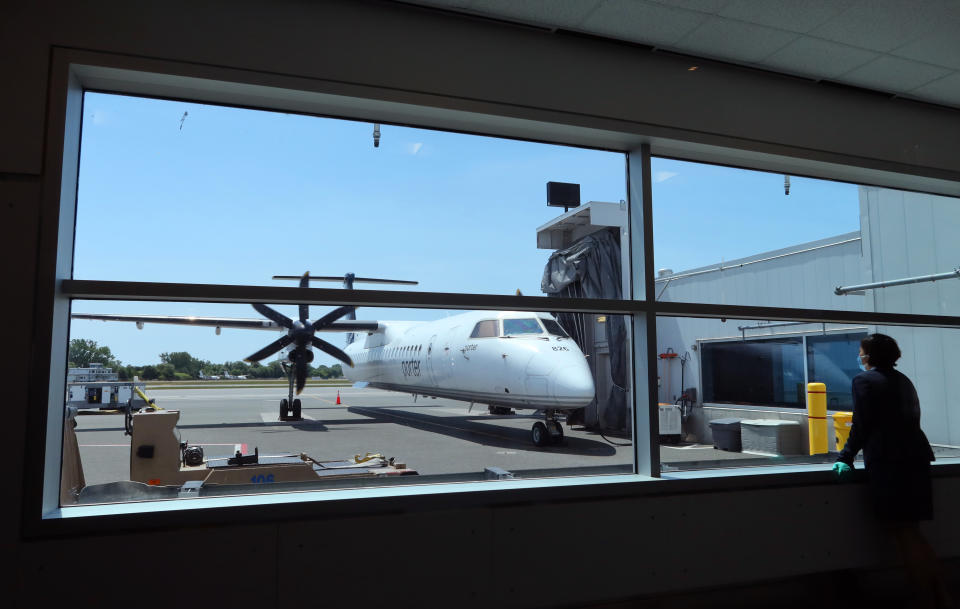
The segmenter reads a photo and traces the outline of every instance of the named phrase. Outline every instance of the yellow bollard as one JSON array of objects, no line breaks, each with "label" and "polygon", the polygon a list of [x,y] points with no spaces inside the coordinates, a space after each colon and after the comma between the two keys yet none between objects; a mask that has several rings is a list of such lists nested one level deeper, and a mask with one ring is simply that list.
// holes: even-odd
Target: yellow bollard
[{"label": "yellow bollard", "polygon": [[849,436],[850,430],[852,426],[852,412],[835,412],[833,416],[836,442],[836,447],[838,451],[842,451]]},{"label": "yellow bollard", "polygon": [[828,453],[828,431],[826,416],[827,412],[826,401],[826,387],[824,383],[807,383],[807,399],[809,434],[809,455]]}]

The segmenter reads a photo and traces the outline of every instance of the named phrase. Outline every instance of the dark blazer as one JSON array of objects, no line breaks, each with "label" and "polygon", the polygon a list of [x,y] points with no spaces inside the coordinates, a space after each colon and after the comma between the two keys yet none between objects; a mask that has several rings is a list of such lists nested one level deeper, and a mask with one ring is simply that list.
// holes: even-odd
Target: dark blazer
[{"label": "dark blazer", "polygon": [[927,438],[920,427],[920,409],[918,395],[912,382],[903,374],[892,368],[875,368],[856,375],[852,381],[853,407],[852,425],[848,439],[837,460],[852,466],[857,453],[863,449],[865,467],[888,465],[917,465],[927,463],[935,459]]}]

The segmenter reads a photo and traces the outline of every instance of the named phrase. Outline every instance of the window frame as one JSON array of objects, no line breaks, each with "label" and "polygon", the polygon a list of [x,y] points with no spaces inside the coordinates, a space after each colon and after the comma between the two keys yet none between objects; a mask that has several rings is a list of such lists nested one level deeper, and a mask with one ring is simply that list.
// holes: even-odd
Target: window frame
[{"label": "window frame", "polygon": [[[380,88],[54,47],[50,65],[44,183],[37,264],[36,308],[27,423],[27,445],[44,446],[43,459],[25,460],[23,532],[28,537],[191,524],[263,521],[413,509],[489,506],[555,500],[583,500],[708,489],[765,487],[771,484],[816,484],[824,481],[828,472],[774,469],[658,484],[643,484],[659,477],[655,351],[657,317],[698,317],[960,328],[960,316],[820,310],[657,301],[654,288],[650,155],[903,189],[960,197],[960,182],[892,170],[885,164],[856,157],[776,146],[674,130],[671,138],[650,135],[651,127],[630,122],[568,115],[563,112]],[[570,312],[625,315],[632,338],[631,365],[634,372],[634,405],[647,405],[646,417],[633,409],[634,474],[445,485],[310,492],[59,509],[62,424],[62,400],[69,327],[69,304],[72,299],[134,300],[376,306]],[[72,253],[83,95],[86,90],[331,116],[604,149],[627,153],[628,231],[632,247],[631,284],[621,300],[576,299],[480,294],[426,293],[308,288],[72,280]],[[946,465],[937,475],[960,475],[960,465]]]}]

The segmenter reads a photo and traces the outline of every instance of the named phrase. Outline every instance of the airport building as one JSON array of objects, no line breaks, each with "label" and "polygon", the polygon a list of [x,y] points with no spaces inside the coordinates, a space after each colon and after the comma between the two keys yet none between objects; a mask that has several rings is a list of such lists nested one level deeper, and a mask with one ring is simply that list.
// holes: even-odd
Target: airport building
[{"label": "airport building", "polygon": [[[850,408],[847,389],[859,337],[876,330],[896,337],[904,352],[899,367],[919,389],[925,431],[935,445],[960,446],[956,369],[960,362],[960,280],[946,277],[960,265],[960,16],[955,3],[614,0],[545,3],[484,0],[358,0],[129,3],[45,0],[8,7],[0,24],[0,71],[8,93],[0,102],[0,229],[6,279],[4,447],[7,488],[0,525],[9,606],[258,606],[592,608],[917,606],[894,541],[874,515],[862,466],[842,485],[825,461],[678,471],[662,466],[692,447],[660,445],[657,406],[696,393],[684,431],[708,443],[713,420],[756,417],[803,421],[803,385],[824,381],[831,411]],[[220,444],[244,468],[243,434],[260,433],[278,444],[297,433],[322,447],[359,429],[379,429],[386,448],[426,426],[398,424],[389,410],[339,408],[339,389],[303,406],[316,420],[270,426],[253,388],[220,411],[202,404],[194,410],[210,417],[180,438],[165,427],[156,432],[173,450],[148,442],[135,448],[123,434],[126,417],[90,419],[79,443],[64,407],[72,311],[90,302],[135,304],[147,316],[167,305],[306,305],[310,306],[540,312],[574,316],[596,384],[597,401],[584,415],[600,429],[627,429],[625,447],[586,436],[540,449],[528,446],[529,424],[503,421],[515,434],[446,432],[454,452],[521,464],[545,456],[596,462],[601,473],[517,477],[496,468],[429,485],[407,476],[348,487],[303,492],[253,477],[257,493],[197,495],[197,487],[110,481],[128,500],[70,505],[60,485],[80,468],[65,455],[96,449],[99,461],[127,474],[132,457],[186,468],[185,442]],[[652,157],[859,185],[860,224],[751,255],[694,268],[654,258]],[[388,148],[391,127],[612,152],[623,158],[625,203],[583,204],[540,226],[535,250],[531,234],[546,215],[518,225],[508,212],[489,213],[500,193],[467,210],[445,203],[410,212],[423,197],[404,181],[416,161],[436,164],[465,155],[456,147],[420,156],[416,140]],[[279,286],[232,271],[261,258],[281,260],[278,274],[353,262],[360,251],[388,260],[420,247],[429,254],[415,268],[426,282],[450,253],[479,261],[506,241],[473,239],[480,225],[522,230],[525,252],[538,262],[602,231],[620,294],[606,281],[591,299],[564,292],[572,283],[555,282],[556,295],[514,294],[514,286],[477,294],[479,276],[499,277],[506,265],[484,269],[447,289],[353,291]],[[386,153],[356,168],[355,188],[332,192],[312,188],[300,209],[279,212],[277,203],[295,197],[294,174],[330,176],[329,159],[347,153],[327,132],[303,130],[310,142],[268,134],[251,146],[246,123],[193,122],[200,112],[174,112],[147,126],[83,106],[90,94],[268,112],[277,117],[333,117],[361,124],[364,150]],[[953,516],[960,498],[960,460],[939,457],[932,467],[934,518],[919,525],[960,599],[960,532]],[[128,188],[126,164],[98,165],[83,128],[92,124],[111,138],[149,129],[166,143],[148,152],[156,171]],[[351,200],[381,170],[384,157],[407,162],[377,194],[418,223],[383,224]],[[246,223],[228,238],[242,249],[231,258],[208,250],[189,263],[216,279],[197,283],[169,262],[170,254],[209,244],[226,218]],[[222,180],[219,157],[188,167],[175,153],[203,149],[192,137],[203,132],[250,155]],[[136,218],[111,234],[107,214],[83,218],[77,198],[100,202],[108,195]],[[262,201],[243,201],[249,187],[283,151],[295,151]],[[116,565],[144,555],[163,581],[132,568],[100,578],[69,563]],[[710,210],[717,230],[750,243],[734,207]],[[79,218],[98,239],[95,250],[109,259],[98,267],[75,246]],[[539,192],[544,182],[584,168],[567,164],[550,176],[532,172],[511,191]],[[478,189],[474,174],[439,171],[435,184]],[[419,459],[434,458],[439,440],[424,433],[422,442],[401,447]],[[77,177],[92,166],[106,187],[91,191]],[[436,345],[460,366],[474,354]],[[179,221],[173,236],[158,239],[157,223]],[[136,237],[135,247],[115,248],[120,233]],[[249,418],[227,421],[246,398]],[[625,457],[616,472],[605,467],[612,455]],[[331,249],[328,240],[346,235],[350,243]],[[186,171],[198,171],[207,178],[182,182]],[[614,356],[623,331],[627,358]],[[158,405],[177,403],[158,391]]]},{"label": "airport building", "polygon": [[[801,447],[807,448],[807,383],[820,382],[826,384],[828,413],[852,410],[851,381],[859,371],[855,358],[861,339],[874,332],[888,333],[899,341],[903,352],[898,369],[920,384],[924,428],[932,443],[950,446],[960,443],[960,421],[950,426],[950,397],[960,391],[960,381],[933,354],[959,352],[960,333],[932,329],[867,325],[661,317],[658,321],[658,400],[670,406],[688,393],[694,408],[684,414],[684,432],[704,442],[712,442],[711,420],[769,418],[800,422]],[[859,188],[859,231],[681,271],[660,268],[656,280],[657,299],[666,302],[717,302],[736,305],[946,314],[954,313],[960,300],[960,243],[952,235],[960,226],[960,212],[949,198],[863,186]],[[591,201],[567,212],[537,229],[538,248],[555,250],[544,272],[543,292],[619,297],[616,289],[604,295],[600,285],[629,284],[629,259],[620,247],[620,237],[627,232],[626,205]],[[625,398],[630,386],[611,366],[611,350],[614,361],[627,358],[622,339],[620,349],[610,349],[608,315],[560,316],[560,320],[588,355],[598,385],[597,398],[575,421],[597,429],[626,431],[630,415]],[[837,294],[837,288],[877,283],[876,287]],[[896,255],[901,247],[910,247],[910,257]],[[831,425],[829,446],[836,446]]]},{"label": "airport building", "polygon": [[[661,317],[658,321],[658,353],[674,352],[688,356],[683,386],[679,358],[660,361],[660,401],[672,404],[687,387],[695,387],[698,399],[687,429],[705,442],[711,440],[709,420],[728,418],[776,418],[799,421],[806,448],[806,386],[812,382],[826,383],[828,411],[852,410],[851,379],[859,371],[856,359],[860,339],[875,331],[895,337],[904,353],[897,368],[915,382],[921,398],[923,427],[931,442],[948,446],[960,445],[960,420],[951,415],[952,397],[960,391],[960,383],[949,363],[960,350],[960,331],[867,324],[833,324]],[[692,269],[659,272],[656,281],[658,300],[684,302],[715,301],[735,305],[758,303],[764,306],[937,314],[956,314],[960,300],[960,276],[957,272],[960,242],[954,235],[960,226],[960,208],[949,198],[860,186],[859,193],[861,231]],[[836,288],[876,283],[881,286],[839,296]],[[883,282],[918,278],[921,282],[882,287]],[[921,280],[936,274],[948,276],[937,281]],[[897,255],[908,246],[911,256]]]}]

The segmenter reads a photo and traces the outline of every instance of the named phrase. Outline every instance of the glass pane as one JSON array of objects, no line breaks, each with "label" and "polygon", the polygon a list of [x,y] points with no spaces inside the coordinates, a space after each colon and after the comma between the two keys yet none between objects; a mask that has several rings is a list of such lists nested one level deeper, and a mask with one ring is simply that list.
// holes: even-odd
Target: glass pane
[{"label": "glass pane", "polygon": [[960,315],[960,199],[660,158],[652,159],[657,300],[663,301],[948,315]]},{"label": "glass pane", "polygon": [[[599,297],[573,268],[584,259],[599,262],[618,276],[630,253],[619,247],[620,231],[626,220],[624,154],[381,124],[379,146],[374,146],[371,123],[87,92],[79,177],[74,278],[83,279],[262,285],[273,283],[273,275],[293,275],[283,285],[296,285],[296,279],[308,269],[320,288],[345,284],[349,272],[356,288],[506,294]],[[569,210],[547,205],[545,184],[551,180],[579,184],[582,205]],[[419,282],[416,286],[372,283],[364,279],[392,279]]]},{"label": "glass pane", "polygon": [[549,333],[554,335],[563,337],[567,337],[568,335],[563,329],[558,322],[554,320],[545,318],[541,318],[540,320]]},{"label": "glass pane", "polygon": [[802,340],[798,338],[780,339],[753,339],[741,341],[721,341],[704,343],[702,347],[703,377],[703,399],[708,402],[805,407],[805,391],[802,352]]},{"label": "glass pane", "polygon": [[498,336],[498,322],[495,320],[486,320],[477,323],[471,335],[471,338],[485,338]]},{"label": "glass pane", "polygon": [[[852,378],[861,373],[857,361],[861,340],[874,332],[888,335],[898,342],[902,355],[895,368],[913,381],[921,401],[921,424],[939,460],[960,456],[960,421],[951,397],[960,391],[960,380],[951,371],[960,359],[960,330],[862,324],[817,324],[798,322],[672,317],[660,316],[657,321],[661,456],[665,472],[687,469],[773,465],[834,461],[838,450],[835,414],[852,411]],[[827,415],[823,452],[811,449],[808,413],[808,383],[824,383]]]},{"label": "glass pane", "polygon": [[849,355],[859,353],[859,343],[868,334],[864,332],[847,332],[825,335],[810,335],[806,337],[807,363],[809,378],[827,385],[827,406],[833,410],[850,410],[853,406],[851,394],[849,390],[853,377],[860,372],[857,357]]},{"label": "glass pane", "polygon": [[[290,334],[285,328],[262,326],[266,318],[248,305],[141,302],[73,301],[67,404],[76,410],[77,453],[85,481],[80,502],[122,501],[173,493],[187,480],[208,480],[200,492],[222,494],[399,484],[624,473],[632,472],[631,403],[624,319],[617,316],[567,315],[558,319],[549,313],[364,308],[316,329],[311,340],[276,343]],[[493,315],[501,323],[543,320],[579,326],[567,336],[546,334],[477,340],[469,336],[478,323]],[[274,320],[298,318],[296,306],[271,305]],[[307,327],[331,309],[310,306]],[[118,489],[103,485],[131,479],[144,485]]]},{"label": "glass pane", "polygon": [[527,334],[542,334],[544,331],[536,319],[532,318],[503,319],[504,336],[509,336]]}]

